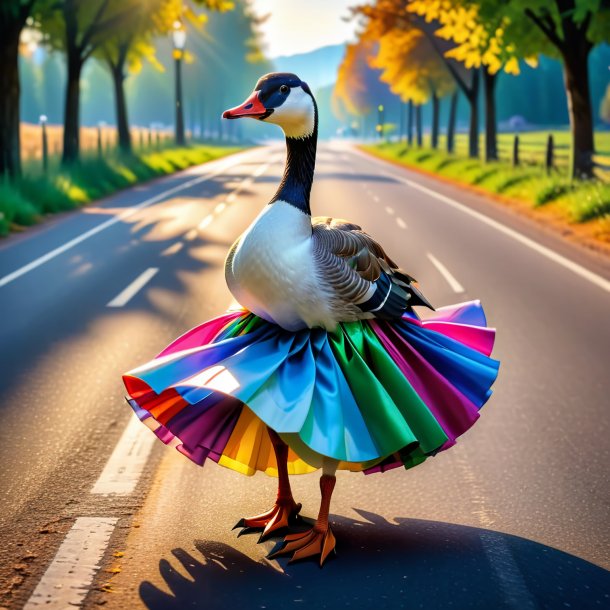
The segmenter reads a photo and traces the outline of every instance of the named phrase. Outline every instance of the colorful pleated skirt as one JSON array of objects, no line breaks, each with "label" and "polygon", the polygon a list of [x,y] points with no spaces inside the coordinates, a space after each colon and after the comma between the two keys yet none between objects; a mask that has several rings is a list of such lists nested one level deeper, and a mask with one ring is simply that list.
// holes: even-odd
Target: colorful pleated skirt
[{"label": "colorful pleated skirt", "polygon": [[325,457],[339,461],[339,468],[370,474],[401,466],[409,469],[450,446],[474,424],[497,376],[499,363],[490,357],[495,337],[495,329],[488,328],[480,302],[474,301],[439,309],[425,321],[408,312],[401,320],[390,322],[375,320],[343,323],[333,332],[313,328],[291,333],[244,310],[231,312],[200,325],[174,341],[153,360],[123,375],[129,402],[141,421],[150,427],[161,441],[172,446],[200,466],[208,459],[247,475],[260,471],[276,476],[277,466],[267,427],[276,431],[289,446],[288,470],[290,474],[308,473],[320,467]]}]

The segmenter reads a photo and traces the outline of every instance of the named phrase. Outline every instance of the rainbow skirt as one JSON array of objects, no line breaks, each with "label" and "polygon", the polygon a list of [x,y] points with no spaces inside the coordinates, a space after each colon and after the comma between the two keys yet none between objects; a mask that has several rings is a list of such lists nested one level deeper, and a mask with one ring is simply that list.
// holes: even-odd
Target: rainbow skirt
[{"label": "rainbow skirt", "polygon": [[123,375],[129,402],[140,419],[162,440],[201,466],[207,458],[249,476],[259,470],[275,476],[278,469],[266,426],[276,431],[290,446],[288,467],[290,475],[310,472],[321,466],[324,456],[340,461],[340,468],[367,473],[381,472],[399,466],[409,468],[448,448],[477,420],[481,406],[488,400],[500,363],[490,357],[496,331],[488,327],[480,302],[474,301],[439,309],[424,322],[409,312],[397,323],[376,320],[342,323],[333,333],[316,328],[291,333],[246,311],[230,312],[196,327],[173,342],[153,360]]}]

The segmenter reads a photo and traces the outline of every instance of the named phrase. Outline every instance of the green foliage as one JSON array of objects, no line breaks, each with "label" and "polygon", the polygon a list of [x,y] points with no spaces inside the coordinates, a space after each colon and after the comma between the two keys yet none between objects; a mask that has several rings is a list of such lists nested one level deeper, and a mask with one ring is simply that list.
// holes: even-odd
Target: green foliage
[{"label": "green foliage", "polygon": [[13,228],[34,224],[47,214],[73,209],[137,183],[218,158],[237,151],[237,148],[213,146],[198,146],[190,148],[172,149],[136,156],[120,157],[105,159],[86,159],[68,169],[62,169],[47,176],[25,176],[14,183],[0,182],[0,235],[5,235]]},{"label": "green foliage", "polygon": [[4,236],[10,231],[11,225],[16,224],[24,226],[34,224],[37,220],[39,216],[35,206],[25,197],[11,184],[7,181],[0,182],[0,236]]},{"label": "green foliage", "polygon": [[571,183],[564,178],[552,178],[537,191],[535,195],[535,204],[538,206],[551,202],[572,191],[574,187]]},{"label": "green foliage", "polygon": [[496,162],[490,164],[449,154],[444,152],[405,147],[403,143],[384,143],[386,144],[365,146],[364,149],[376,155],[452,179],[460,183],[474,185],[491,193],[500,194],[529,203],[533,207],[538,207],[552,202],[558,205],[572,222],[580,223],[592,220],[606,219],[610,224],[610,184],[599,180],[593,181],[568,181],[567,169],[550,178],[546,176],[542,168],[529,166],[514,168],[507,162]]},{"label": "green foliage", "polygon": [[581,187],[583,188],[574,189],[567,199],[571,215],[575,222],[586,222],[594,219],[601,218],[610,219],[610,185],[598,182],[592,182]]}]

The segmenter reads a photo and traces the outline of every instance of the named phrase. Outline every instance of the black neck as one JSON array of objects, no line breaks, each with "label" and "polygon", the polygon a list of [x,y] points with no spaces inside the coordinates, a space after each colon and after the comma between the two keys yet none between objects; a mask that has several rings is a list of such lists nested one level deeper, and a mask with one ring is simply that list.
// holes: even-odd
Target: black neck
[{"label": "black neck", "polygon": [[283,178],[276,193],[269,203],[273,203],[279,200],[285,201],[305,213],[311,216],[310,203],[310,193],[313,180],[315,165],[318,125],[317,108],[314,107],[314,128],[312,134],[303,138],[294,138],[286,137],[287,155]]}]

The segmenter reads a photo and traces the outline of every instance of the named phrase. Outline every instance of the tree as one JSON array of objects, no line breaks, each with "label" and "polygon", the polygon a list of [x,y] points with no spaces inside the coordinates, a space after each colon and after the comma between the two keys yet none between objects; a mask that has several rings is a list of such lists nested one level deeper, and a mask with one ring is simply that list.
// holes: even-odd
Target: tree
[{"label": "tree", "polygon": [[[438,38],[434,32],[443,26],[437,18],[449,10],[449,0],[439,0],[432,3],[415,0],[378,0],[372,5],[363,5],[352,9],[354,15],[361,15],[367,20],[366,31],[378,35],[386,34],[394,30],[400,30],[407,31],[417,29],[425,35],[434,51],[442,62],[467,100],[470,108],[469,145],[469,156],[478,158],[478,98],[480,78],[479,70],[474,68],[468,69],[454,59],[445,54],[456,46],[445,40]],[[434,7],[434,12],[429,8]]]},{"label": "tree", "polygon": [[610,2],[606,0],[505,0],[498,2],[488,1],[480,2],[480,15],[484,18],[493,13],[501,12],[505,18],[503,36],[504,44],[511,45],[520,56],[526,57],[533,54],[546,53],[559,58],[562,62],[568,103],[572,141],[572,155],[571,170],[572,176],[588,178],[593,177],[594,163],[593,113],[591,101],[588,60],[592,49],[597,43],[610,41]]},{"label": "tree", "polygon": [[391,30],[380,38],[376,56],[371,59],[371,65],[381,70],[381,80],[387,82],[392,92],[400,96],[403,101],[411,101],[418,106],[430,101],[432,102],[431,143],[433,148],[438,147],[439,99],[455,90],[454,81],[444,64],[438,57],[425,35],[419,29],[411,28],[404,30]]},{"label": "tree", "polygon": [[495,96],[495,88],[498,74],[501,69],[508,73],[519,74],[519,66],[514,45],[503,43],[503,29],[507,23],[506,16],[500,11],[489,10],[483,18],[480,12],[481,5],[491,8],[493,2],[489,0],[442,0],[435,2],[427,2],[423,0],[412,0],[407,7],[408,11],[425,18],[426,22],[437,22],[440,26],[434,32],[435,36],[452,43],[452,47],[444,52],[444,57],[455,59],[469,69],[481,69],[483,76],[483,89],[485,105],[485,157],[486,161],[497,160],[497,126]]},{"label": "tree", "polygon": [[144,55],[154,62],[155,49],[150,40],[152,34],[155,28],[154,13],[160,10],[160,4],[162,0],[158,0],[155,4],[147,6],[145,11],[141,2],[131,3],[129,12],[126,16],[125,22],[101,43],[95,51],[95,55],[106,64],[113,80],[115,101],[118,142],[119,149],[126,154],[131,153],[131,140],[129,128],[128,115],[124,85],[128,66],[132,68],[139,65]]},{"label": "tree", "polygon": [[33,9],[35,0],[5,0],[0,3],[0,55],[2,67],[0,71],[0,177],[7,176],[14,178],[19,176],[21,172],[20,151],[20,138],[19,134],[20,120],[19,108],[20,88],[18,63],[19,43],[21,33]]},{"label": "tree", "polygon": [[80,78],[84,64],[107,37],[112,35],[116,28],[120,28],[123,20],[128,16],[131,7],[129,2],[114,0],[89,0],[83,3],[76,0],[40,0],[37,4],[37,19],[47,36],[47,42],[54,48],[62,50],[66,53],[67,77],[64,112],[63,152],[62,163],[69,164],[77,160],[79,156],[80,98]]},{"label": "tree", "polygon": [[333,95],[333,104],[336,114],[341,116],[341,103],[350,115],[362,116],[371,111],[371,104],[368,95],[369,90],[367,79],[369,72],[368,56],[372,53],[372,45],[366,41],[360,41],[356,44],[347,44],[344,58],[339,68]]},{"label": "tree", "polygon": [[600,104],[599,113],[601,119],[606,123],[610,124],[610,83],[606,89],[605,94]]}]

